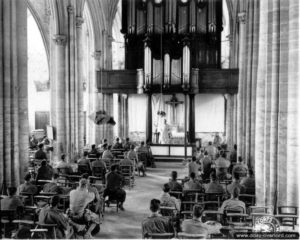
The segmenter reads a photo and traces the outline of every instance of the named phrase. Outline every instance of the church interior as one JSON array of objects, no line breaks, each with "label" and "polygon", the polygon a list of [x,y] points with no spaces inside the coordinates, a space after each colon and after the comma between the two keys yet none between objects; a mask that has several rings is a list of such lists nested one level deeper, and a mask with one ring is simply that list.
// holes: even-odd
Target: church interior
[{"label": "church interior", "polygon": [[105,239],[139,239],[143,238],[164,239],[253,239],[299,239],[299,217],[300,99],[300,62],[299,37],[300,0],[17,0],[0,0],[0,143],[1,239],[58,239],[62,238]]}]

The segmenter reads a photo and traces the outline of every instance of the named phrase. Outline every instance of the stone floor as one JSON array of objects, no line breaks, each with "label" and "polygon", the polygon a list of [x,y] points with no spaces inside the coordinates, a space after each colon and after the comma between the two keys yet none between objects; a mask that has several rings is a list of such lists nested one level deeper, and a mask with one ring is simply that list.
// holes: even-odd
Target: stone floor
[{"label": "stone floor", "polygon": [[162,190],[162,185],[168,181],[171,171],[176,170],[178,173],[178,178],[181,178],[187,175],[187,167],[185,167],[180,163],[157,163],[157,168],[148,168],[146,177],[136,177],[135,180],[136,185],[132,190],[126,189],[127,197],[124,205],[125,211],[120,211],[117,213],[115,207],[106,208],[101,230],[94,238],[105,238],[109,239],[124,238],[129,239],[142,237],[141,232],[141,221],[150,213],[149,206],[150,200],[154,198],[158,198]]}]

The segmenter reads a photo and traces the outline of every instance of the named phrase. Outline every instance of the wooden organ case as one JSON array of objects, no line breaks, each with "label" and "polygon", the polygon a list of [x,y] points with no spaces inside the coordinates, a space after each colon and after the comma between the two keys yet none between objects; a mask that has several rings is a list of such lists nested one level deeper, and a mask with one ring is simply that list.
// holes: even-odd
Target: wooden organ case
[{"label": "wooden organ case", "polygon": [[[140,88],[144,92],[177,92],[188,91],[194,87],[199,88],[192,81],[195,70],[206,68],[219,69],[221,62],[221,42],[222,20],[222,0],[122,0],[122,32],[125,37],[125,68],[129,70],[138,69],[142,70],[140,82]],[[197,82],[198,77],[195,76]]]}]

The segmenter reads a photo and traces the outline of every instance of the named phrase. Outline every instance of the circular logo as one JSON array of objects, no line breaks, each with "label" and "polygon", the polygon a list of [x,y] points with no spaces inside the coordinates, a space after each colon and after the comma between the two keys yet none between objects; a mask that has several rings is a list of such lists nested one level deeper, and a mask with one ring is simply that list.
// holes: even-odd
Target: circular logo
[{"label": "circular logo", "polygon": [[280,225],[277,219],[272,216],[260,216],[255,219],[254,228],[253,227],[254,232],[279,232],[280,230]]}]

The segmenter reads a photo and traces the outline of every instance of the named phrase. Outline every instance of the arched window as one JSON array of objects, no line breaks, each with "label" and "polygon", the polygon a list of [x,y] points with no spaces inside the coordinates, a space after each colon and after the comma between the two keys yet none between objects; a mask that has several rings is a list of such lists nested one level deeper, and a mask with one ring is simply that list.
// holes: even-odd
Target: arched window
[{"label": "arched window", "polygon": [[112,69],[124,69],[125,67],[125,46],[124,37],[122,33],[120,32],[121,26],[121,11],[122,11],[121,7],[122,5],[120,0],[119,0],[118,7],[115,18],[113,23],[112,34],[113,39],[112,44]]},{"label": "arched window", "polygon": [[29,8],[27,10],[27,17],[28,53],[28,106],[29,124],[29,128],[30,132],[36,129],[42,129],[46,130],[46,125],[50,124],[50,88],[49,67],[47,55],[46,50],[42,36],[39,28],[36,21]]}]

